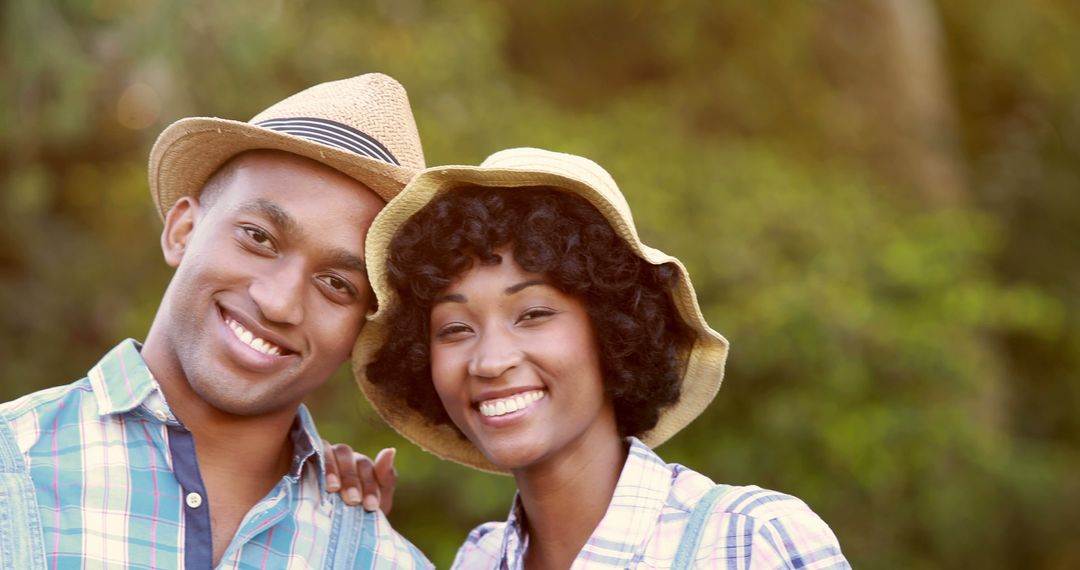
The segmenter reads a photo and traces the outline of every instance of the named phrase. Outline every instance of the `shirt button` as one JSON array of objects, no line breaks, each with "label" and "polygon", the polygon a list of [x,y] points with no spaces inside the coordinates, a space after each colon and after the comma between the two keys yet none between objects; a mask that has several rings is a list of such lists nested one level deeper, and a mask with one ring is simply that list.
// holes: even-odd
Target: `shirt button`
[{"label": "shirt button", "polygon": [[154,416],[161,422],[166,422],[169,418],[168,414],[164,410],[158,409],[153,412]]},{"label": "shirt button", "polygon": [[187,494],[185,499],[187,506],[194,509],[200,507],[203,501],[203,499],[200,494],[195,492],[192,492]]}]

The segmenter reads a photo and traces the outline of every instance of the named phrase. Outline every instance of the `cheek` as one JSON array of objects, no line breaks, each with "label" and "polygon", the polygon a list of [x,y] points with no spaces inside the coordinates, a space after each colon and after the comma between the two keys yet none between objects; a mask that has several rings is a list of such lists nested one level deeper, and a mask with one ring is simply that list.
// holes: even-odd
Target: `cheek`
[{"label": "cheek", "polygon": [[461,400],[464,396],[464,377],[459,360],[452,350],[441,349],[436,345],[430,350],[432,382],[437,394],[445,409],[454,416]]},{"label": "cheek", "polygon": [[364,322],[363,311],[350,309],[351,310],[334,310],[323,312],[315,317],[315,322],[321,323],[319,336],[322,340],[321,344],[324,351],[328,354],[339,355],[343,360],[350,354]]},{"label": "cheek", "polygon": [[450,394],[453,383],[451,372],[452,368],[449,361],[448,355],[445,351],[433,346],[430,352],[430,356],[431,372],[433,385],[440,399],[445,402],[446,397]]}]

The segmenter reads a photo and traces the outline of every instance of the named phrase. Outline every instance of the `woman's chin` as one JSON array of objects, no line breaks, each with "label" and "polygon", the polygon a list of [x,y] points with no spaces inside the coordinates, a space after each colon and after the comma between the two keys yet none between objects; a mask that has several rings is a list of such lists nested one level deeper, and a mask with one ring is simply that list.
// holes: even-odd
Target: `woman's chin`
[{"label": "woman's chin", "polygon": [[501,469],[513,472],[527,468],[540,462],[544,454],[531,446],[509,445],[489,448],[481,447],[482,452],[490,462]]}]

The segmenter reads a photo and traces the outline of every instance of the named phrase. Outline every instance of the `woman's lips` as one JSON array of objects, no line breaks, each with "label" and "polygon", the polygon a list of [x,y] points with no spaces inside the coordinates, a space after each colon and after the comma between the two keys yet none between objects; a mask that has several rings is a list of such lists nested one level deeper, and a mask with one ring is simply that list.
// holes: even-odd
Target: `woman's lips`
[{"label": "woman's lips", "polygon": [[536,402],[546,397],[547,391],[542,389],[535,389],[505,397],[486,400],[479,402],[477,407],[481,415],[487,418],[494,418],[503,416],[529,408]]}]

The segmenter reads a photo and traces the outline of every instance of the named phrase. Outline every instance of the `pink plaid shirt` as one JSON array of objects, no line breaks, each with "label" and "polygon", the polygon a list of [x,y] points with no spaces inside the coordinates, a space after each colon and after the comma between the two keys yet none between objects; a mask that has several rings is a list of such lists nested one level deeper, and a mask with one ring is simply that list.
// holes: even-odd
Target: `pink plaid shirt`
[{"label": "pink plaid shirt", "polygon": [[[607,512],[570,567],[577,570],[623,568],[670,568],[691,511],[704,493],[715,485],[709,478],[678,464],[667,464],[648,447],[635,438],[630,438],[630,450]],[[741,569],[835,569],[850,568],[831,529],[798,498],[753,486],[733,487],[718,500],[703,530],[695,561],[695,567]],[[516,498],[508,521],[486,523],[473,530],[456,556],[453,568],[522,570],[529,537],[522,533],[520,503]]]}]

